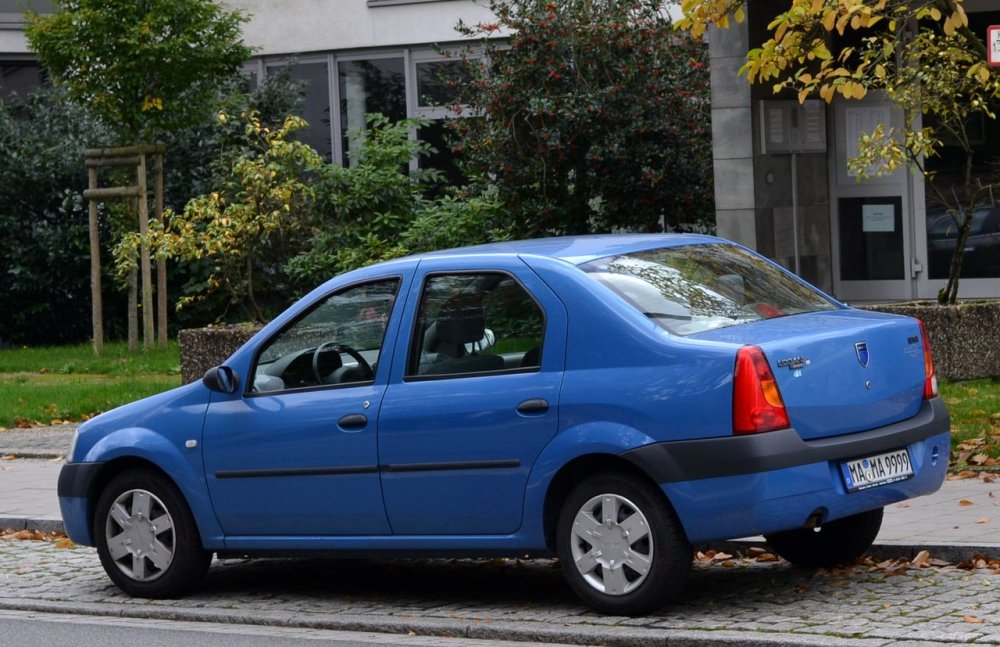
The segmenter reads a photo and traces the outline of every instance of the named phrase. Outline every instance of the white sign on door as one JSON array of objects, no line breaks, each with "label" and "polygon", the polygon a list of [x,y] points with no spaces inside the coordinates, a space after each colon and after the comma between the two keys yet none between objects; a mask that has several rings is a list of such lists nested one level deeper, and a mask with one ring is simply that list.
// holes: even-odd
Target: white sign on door
[{"label": "white sign on door", "polygon": [[988,55],[988,59],[989,65],[996,67],[1000,66],[1000,25],[988,27],[987,33]]},{"label": "white sign on door", "polygon": [[863,232],[870,233],[883,233],[895,231],[895,217],[893,204],[867,204],[862,206],[863,228]]}]

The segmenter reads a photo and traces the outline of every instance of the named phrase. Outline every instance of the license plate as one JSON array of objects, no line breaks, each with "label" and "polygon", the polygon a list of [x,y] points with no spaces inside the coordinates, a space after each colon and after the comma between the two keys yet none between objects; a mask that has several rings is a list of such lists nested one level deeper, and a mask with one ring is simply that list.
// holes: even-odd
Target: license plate
[{"label": "license plate", "polygon": [[904,480],[913,476],[913,468],[908,455],[906,448],[853,460],[841,462],[841,470],[844,477],[848,492],[852,492]]}]

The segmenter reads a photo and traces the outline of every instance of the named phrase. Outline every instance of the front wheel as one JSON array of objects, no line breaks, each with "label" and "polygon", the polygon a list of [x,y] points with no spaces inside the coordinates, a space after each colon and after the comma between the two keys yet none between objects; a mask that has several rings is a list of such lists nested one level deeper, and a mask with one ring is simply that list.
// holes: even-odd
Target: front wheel
[{"label": "front wheel", "polygon": [[803,528],[764,536],[767,544],[779,555],[794,565],[805,568],[831,567],[853,562],[862,556],[871,546],[879,532],[883,517],[883,508],[857,514],[824,524],[816,529]]},{"label": "front wheel", "polygon": [[564,574],[570,586],[582,600],[599,611],[617,615],[641,615],[654,610],[683,591],[692,561],[692,548],[666,499],[650,486],[628,475],[611,473],[589,478],[575,487],[564,502],[557,525],[557,551]]},{"label": "front wheel", "polygon": [[159,473],[147,470],[131,470],[114,477],[99,496],[95,512],[94,534],[100,559],[107,574],[118,587],[132,596],[154,598],[176,597],[195,587],[203,577],[211,561],[211,554],[203,549],[194,519],[184,499],[173,483]]}]

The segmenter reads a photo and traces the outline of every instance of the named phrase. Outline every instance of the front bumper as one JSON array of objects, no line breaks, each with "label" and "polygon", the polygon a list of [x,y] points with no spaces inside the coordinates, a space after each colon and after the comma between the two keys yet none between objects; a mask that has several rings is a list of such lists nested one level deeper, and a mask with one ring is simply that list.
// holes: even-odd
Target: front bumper
[{"label": "front bumper", "polygon": [[[830,438],[803,441],[792,428],[756,435],[688,441],[657,443],[622,454],[656,480],[670,499],[692,543],[772,533],[802,527],[810,516],[819,511],[823,521],[830,521],[936,491],[945,478],[950,450],[949,415],[939,397],[926,401],[913,418],[872,430]],[[839,467],[840,461],[877,454],[907,446],[915,474],[906,480],[848,494]]]},{"label": "front bumper", "polygon": [[60,508],[67,536],[77,544],[90,546],[94,545],[91,522],[93,516],[91,506],[93,485],[104,463],[98,462],[89,463],[67,463],[61,469],[57,486]]}]

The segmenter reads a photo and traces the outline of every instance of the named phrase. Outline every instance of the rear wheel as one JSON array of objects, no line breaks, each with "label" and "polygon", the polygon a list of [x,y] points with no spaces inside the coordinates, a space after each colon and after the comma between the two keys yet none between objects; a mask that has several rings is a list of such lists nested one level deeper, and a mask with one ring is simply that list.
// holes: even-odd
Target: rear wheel
[{"label": "rear wheel", "polygon": [[565,577],[573,590],[582,600],[599,611],[619,615],[640,615],[654,610],[683,591],[692,561],[692,549],[666,499],[651,487],[626,474],[611,473],[588,478],[572,490],[563,505],[557,526],[557,551]]},{"label": "rear wheel", "polygon": [[883,516],[883,508],[872,510],[827,523],[815,529],[804,528],[765,536],[768,545],[779,555],[796,566],[807,568],[830,567],[853,562],[862,556],[871,546],[879,532]]},{"label": "rear wheel", "polygon": [[101,562],[110,579],[126,593],[138,597],[161,598],[176,597],[194,588],[203,577],[211,561],[211,554],[203,549],[194,519],[184,499],[173,483],[159,473],[147,470],[131,470],[114,477],[98,498],[95,514],[94,533]]}]

